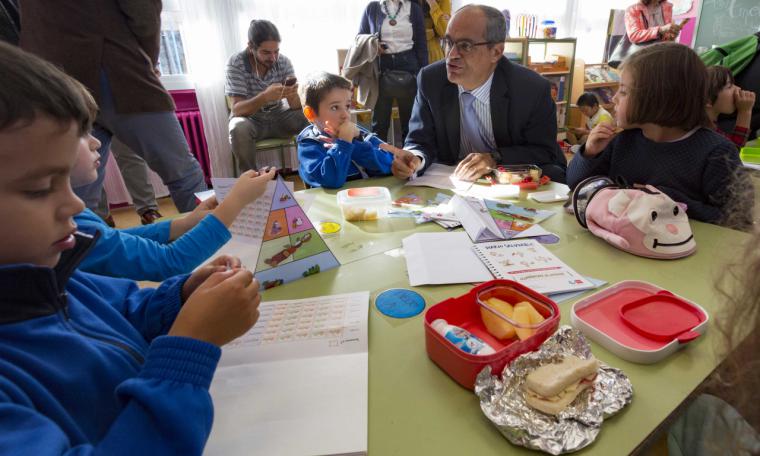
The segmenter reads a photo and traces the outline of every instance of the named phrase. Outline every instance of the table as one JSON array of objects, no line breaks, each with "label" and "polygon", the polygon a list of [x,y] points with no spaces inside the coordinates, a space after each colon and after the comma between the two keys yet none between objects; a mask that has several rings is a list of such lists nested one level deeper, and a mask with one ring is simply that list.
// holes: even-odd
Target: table
[{"label": "table", "polygon": [[[371,301],[369,323],[369,455],[492,455],[537,453],[510,444],[482,414],[477,396],[454,382],[426,356],[422,315],[400,320],[381,315]],[[565,213],[560,204],[540,205],[523,197],[519,204],[556,210],[557,214],[542,222],[543,227],[561,236],[561,243],[546,246],[569,265],[583,274],[613,283],[628,279],[649,281],[701,304],[713,318],[721,308],[721,298],[714,290],[713,284],[727,261],[735,260],[749,234],[698,222],[691,222],[698,249],[696,254],[681,260],[661,261],[635,257],[612,247],[580,227],[573,216]],[[393,287],[413,288],[425,298],[428,307],[449,297],[464,294],[471,286],[464,285],[409,287],[400,240],[412,233],[443,230],[433,223],[415,227],[411,219],[387,219],[375,222],[343,223],[335,203],[335,190],[311,189],[317,196],[308,214],[314,221],[332,219],[343,224],[342,234],[325,240],[343,265],[339,268],[323,272],[264,292],[263,300],[289,299],[365,290],[370,290],[372,299],[381,291]],[[606,421],[596,442],[579,453],[586,454],[626,454],[636,449],[695,389],[720,362],[713,355],[714,333],[709,328],[706,336],[662,362],[652,365],[638,365],[624,361],[592,342],[592,351],[601,361],[624,370],[634,386],[634,401],[617,415]],[[400,181],[390,177],[373,180],[349,182],[348,187],[379,185],[388,187],[394,198],[412,193],[430,199],[442,190],[417,187],[403,187]],[[571,301],[561,304],[562,324],[569,324]]]}]

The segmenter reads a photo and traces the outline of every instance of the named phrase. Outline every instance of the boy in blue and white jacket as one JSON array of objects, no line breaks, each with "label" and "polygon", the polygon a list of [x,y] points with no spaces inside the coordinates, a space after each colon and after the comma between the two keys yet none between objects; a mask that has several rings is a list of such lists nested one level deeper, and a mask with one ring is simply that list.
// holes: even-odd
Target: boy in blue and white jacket
[{"label": "boy in blue and white jacket", "polygon": [[338,75],[323,72],[310,76],[300,88],[304,114],[312,124],[304,129],[297,138],[298,145],[299,173],[303,181],[313,187],[339,188],[348,180],[352,180],[390,174],[393,160],[392,147],[382,141],[374,135],[350,122],[350,114],[352,94],[352,86],[350,81]]},{"label": "boy in blue and white jacket", "polygon": [[[266,172],[248,171],[242,174],[222,203],[218,203],[215,197],[209,198],[188,215],[184,217],[126,229],[113,229],[88,208],[73,217],[80,231],[91,234],[98,231],[100,236],[88,255],[82,261],[78,269],[98,274],[140,280],[161,281],[175,275],[188,273],[209,258],[232,237],[228,229],[245,206],[251,203],[264,193],[268,182],[275,176],[275,169],[271,168]],[[100,142],[88,133],[85,144],[80,148],[77,163],[72,171],[71,184],[75,188],[93,183],[97,176]]]},{"label": "boy in blue and white jacket", "polygon": [[69,180],[81,147],[88,148],[86,135],[91,127],[94,102],[81,85],[51,65],[14,47],[0,43],[0,159],[4,164],[0,169],[0,284],[0,455],[105,454],[113,455],[158,454],[201,454],[211,429],[213,411],[208,389],[220,355],[220,346],[246,332],[258,319],[259,287],[249,271],[209,265],[189,275],[166,280],[158,289],[139,289],[134,282],[88,274],[75,269],[95,239],[78,233],[72,217],[85,207],[73,192]]}]

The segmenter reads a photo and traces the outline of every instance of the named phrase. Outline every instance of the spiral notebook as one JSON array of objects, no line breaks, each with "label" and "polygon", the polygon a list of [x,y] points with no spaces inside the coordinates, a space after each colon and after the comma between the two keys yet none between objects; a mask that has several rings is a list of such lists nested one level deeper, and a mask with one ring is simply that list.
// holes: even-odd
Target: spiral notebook
[{"label": "spiral notebook", "polygon": [[594,288],[594,284],[568,266],[538,242],[532,239],[525,239],[474,244],[472,248],[476,254],[496,278],[513,280],[541,293],[548,295],[573,291],[579,291]]}]

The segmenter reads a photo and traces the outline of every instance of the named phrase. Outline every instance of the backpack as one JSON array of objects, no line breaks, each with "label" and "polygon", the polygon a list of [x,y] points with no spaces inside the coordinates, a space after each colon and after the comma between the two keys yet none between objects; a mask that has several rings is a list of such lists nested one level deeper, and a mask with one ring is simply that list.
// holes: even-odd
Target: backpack
[{"label": "backpack", "polygon": [[758,33],[744,37],[720,46],[715,47],[700,55],[700,59],[708,66],[718,65],[728,68],[735,77],[738,74],[748,66],[753,60],[760,50],[760,31]]}]

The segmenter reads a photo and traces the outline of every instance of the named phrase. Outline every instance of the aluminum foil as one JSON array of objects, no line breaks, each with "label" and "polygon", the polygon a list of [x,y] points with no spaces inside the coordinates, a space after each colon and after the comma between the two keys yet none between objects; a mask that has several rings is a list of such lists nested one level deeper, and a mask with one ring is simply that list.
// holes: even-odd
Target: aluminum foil
[{"label": "aluminum foil", "polygon": [[576,451],[592,443],[600,431],[604,418],[615,414],[632,400],[633,388],[630,381],[622,371],[599,362],[600,368],[593,387],[583,391],[576,400],[556,417],[544,414],[532,408],[524,401],[523,384],[526,376],[535,369],[542,365],[561,361],[564,356],[572,354],[587,359],[591,354],[590,347],[581,332],[568,326],[563,326],[536,351],[524,354],[505,366],[501,376],[491,374],[490,366],[479,373],[475,385],[475,392],[479,398],[482,411],[511,443],[555,455]]}]

